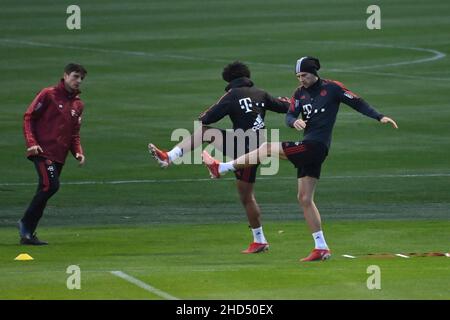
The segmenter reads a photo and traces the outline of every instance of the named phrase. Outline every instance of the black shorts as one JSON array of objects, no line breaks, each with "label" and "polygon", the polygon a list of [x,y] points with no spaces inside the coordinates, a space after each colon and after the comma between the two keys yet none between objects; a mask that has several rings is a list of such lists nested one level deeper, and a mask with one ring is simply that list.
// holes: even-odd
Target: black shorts
[{"label": "black shorts", "polygon": [[[246,137],[244,141],[239,142],[244,144],[239,148],[237,138],[233,136],[233,132],[229,130],[226,130],[207,126],[208,129],[215,129],[219,131],[222,137],[222,141],[216,141],[212,140],[203,142],[213,143],[214,145],[221,153],[229,158],[236,159],[240,156],[254,150],[258,147],[265,141],[265,137],[258,133],[260,132],[255,132],[255,135],[250,137]],[[254,165],[254,166],[243,169],[238,170],[234,172],[237,180],[239,180],[250,183],[255,183],[258,165]],[[233,139],[233,148],[227,148],[227,139]],[[251,142],[250,139],[254,139]]]},{"label": "black shorts", "polygon": [[320,177],[322,163],[323,163],[328,153],[327,147],[323,144],[319,142],[311,141],[305,141],[295,142],[290,141],[286,142],[282,142],[282,147],[285,154],[290,162],[292,162],[297,169],[297,177],[300,178],[307,176],[312,177],[319,179]]},{"label": "black shorts", "polygon": [[236,170],[234,173],[236,177],[237,180],[240,180],[249,183],[255,183],[257,170],[258,169],[258,165],[254,165],[254,166],[242,169]]}]

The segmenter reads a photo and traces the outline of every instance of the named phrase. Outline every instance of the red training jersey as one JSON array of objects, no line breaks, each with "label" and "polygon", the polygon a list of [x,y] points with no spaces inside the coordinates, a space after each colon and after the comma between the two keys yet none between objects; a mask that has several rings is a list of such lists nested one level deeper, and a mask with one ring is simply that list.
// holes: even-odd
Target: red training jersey
[{"label": "red training jersey", "polygon": [[81,124],[81,116],[83,111],[84,105],[79,96],[79,92],[68,92],[65,88],[63,78],[57,86],[45,88],[39,92],[30,105],[24,115],[23,129],[27,148],[38,144],[44,151],[38,155],[64,165],[69,149],[75,157],[76,153],[83,154],[79,133]]}]

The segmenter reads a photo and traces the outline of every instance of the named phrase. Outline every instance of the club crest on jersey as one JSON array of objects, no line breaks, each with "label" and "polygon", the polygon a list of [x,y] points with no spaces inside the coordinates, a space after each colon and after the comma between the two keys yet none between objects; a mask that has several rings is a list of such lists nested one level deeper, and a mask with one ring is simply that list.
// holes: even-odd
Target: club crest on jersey
[{"label": "club crest on jersey", "polygon": [[64,105],[60,104],[57,106],[61,109],[64,107],[62,106]]},{"label": "club crest on jersey", "polygon": [[327,92],[324,88],[322,91],[321,89],[320,95],[322,96],[326,96],[327,94]]},{"label": "club crest on jersey", "polygon": [[74,109],[72,109],[71,112],[72,117],[78,117],[79,116],[76,110]]}]

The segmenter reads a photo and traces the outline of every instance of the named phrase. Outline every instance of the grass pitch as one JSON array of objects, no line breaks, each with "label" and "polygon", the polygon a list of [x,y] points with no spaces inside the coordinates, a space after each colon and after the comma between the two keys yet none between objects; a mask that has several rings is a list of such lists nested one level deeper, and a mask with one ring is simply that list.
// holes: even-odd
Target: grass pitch
[{"label": "grass pitch", "polygon": [[[448,222],[406,222],[402,221],[332,222],[326,224],[328,241],[334,244],[333,257],[330,261],[313,263],[299,263],[298,259],[308,253],[311,247],[310,235],[297,223],[275,222],[266,224],[266,232],[271,244],[270,252],[256,255],[244,255],[239,253],[250,240],[250,235],[242,224],[171,225],[135,227],[131,226],[60,228],[43,228],[42,232],[51,243],[48,247],[18,248],[15,241],[16,232],[2,232],[1,241],[2,278],[0,299],[161,299],[161,297],[113,275],[110,271],[120,271],[179,299],[402,299],[448,299],[448,269],[449,257],[373,258],[362,256],[368,253],[396,253],[425,252],[448,249],[445,244],[435,245],[444,239],[450,226]],[[68,290],[65,283],[70,275],[65,272],[69,265],[78,265],[81,270],[81,290]],[[377,265],[381,271],[381,289],[369,290],[367,286],[367,267]],[[18,251],[28,253],[36,260],[30,261],[12,261]],[[343,254],[355,255],[356,259],[344,258]]]},{"label": "grass pitch", "polygon": [[[380,1],[382,30],[367,30],[366,25],[368,1],[297,1],[130,1],[78,1],[82,14],[81,31],[66,30],[67,1],[2,1],[0,25],[0,94],[2,106],[0,126],[0,299],[162,299],[154,294],[110,274],[116,269],[181,299],[450,299],[448,257],[409,258],[371,258],[358,256],[370,253],[449,252],[450,184],[450,116],[448,87],[450,82],[449,41],[450,22],[446,1]],[[192,129],[192,120],[222,95],[225,84],[219,77],[224,65],[238,58],[248,63],[256,84],[275,95],[290,96],[298,83],[293,73],[295,60],[304,55],[317,55],[322,62],[321,77],[338,80],[399,123],[399,131],[383,126],[341,105],[330,151],[315,198],[324,220],[325,234],[335,256],[325,263],[301,264],[297,261],[312,248],[312,239],[301,218],[297,204],[295,171],[290,164],[282,161],[278,176],[258,178],[255,194],[263,210],[264,227],[272,248],[268,254],[246,256],[239,253],[252,239],[231,178],[216,182],[200,180],[209,177],[202,166],[180,166],[161,171],[149,158],[146,147],[149,141],[165,148],[171,147],[170,136],[174,128]],[[25,158],[21,122],[26,107],[41,88],[56,83],[64,65],[71,60],[84,64],[89,72],[81,95],[86,104],[81,134],[88,164],[81,170],[71,158],[63,170],[61,191],[52,199],[38,230],[39,236],[51,243],[48,247],[37,248],[19,247],[15,222],[21,217],[35,189],[35,171]],[[269,129],[280,128],[280,140],[298,140],[299,134],[285,127],[283,115],[268,114],[265,121]],[[82,290],[66,289],[66,267],[79,264],[82,274]],[[380,266],[382,290],[367,290],[367,266]],[[20,252],[27,252],[36,259],[28,262],[12,261]],[[231,127],[226,118],[220,124],[221,128]],[[342,254],[357,255],[357,259],[345,259]]]}]

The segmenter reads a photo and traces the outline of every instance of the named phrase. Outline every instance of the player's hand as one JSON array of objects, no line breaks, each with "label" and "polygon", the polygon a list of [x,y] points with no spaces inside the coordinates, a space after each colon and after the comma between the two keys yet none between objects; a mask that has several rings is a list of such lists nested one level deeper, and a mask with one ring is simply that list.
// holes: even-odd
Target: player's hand
[{"label": "player's hand", "polygon": [[380,122],[385,124],[386,123],[391,123],[394,128],[397,129],[398,129],[398,126],[394,120],[388,117],[384,116],[384,117],[380,119]]},{"label": "player's hand", "polygon": [[28,148],[27,149],[28,154],[31,155],[38,155],[39,153],[43,153],[43,152],[42,148],[38,145],[33,145],[35,146],[32,146]]},{"label": "player's hand", "polygon": [[77,153],[76,153],[75,157],[79,162],[79,166],[83,166],[85,163],[85,156],[83,154]]},{"label": "player's hand", "polygon": [[306,122],[308,122],[301,119],[298,119],[294,122],[293,127],[296,129],[300,131],[304,129],[305,129],[306,126]]},{"label": "player's hand", "polygon": [[288,97],[278,97],[278,99],[284,102],[290,103],[290,98]]}]

